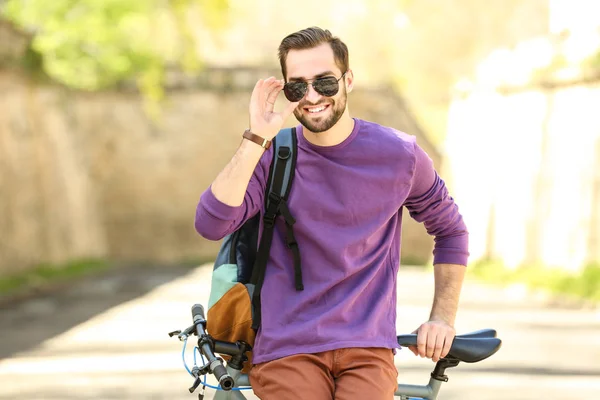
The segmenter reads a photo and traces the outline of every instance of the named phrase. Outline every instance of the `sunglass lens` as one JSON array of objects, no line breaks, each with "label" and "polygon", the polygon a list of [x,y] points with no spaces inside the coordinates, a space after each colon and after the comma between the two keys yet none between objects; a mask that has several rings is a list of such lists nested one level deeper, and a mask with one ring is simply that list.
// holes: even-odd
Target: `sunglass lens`
[{"label": "sunglass lens", "polygon": [[327,97],[331,97],[337,94],[339,87],[338,80],[334,77],[327,77],[321,78],[316,80],[313,84],[314,89],[320,94]]},{"label": "sunglass lens", "polygon": [[289,82],[284,85],[284,93],[287,99],[291,102],[296,102],[301,100],[304,96],[306,92],[307,88],[307,82]]}]

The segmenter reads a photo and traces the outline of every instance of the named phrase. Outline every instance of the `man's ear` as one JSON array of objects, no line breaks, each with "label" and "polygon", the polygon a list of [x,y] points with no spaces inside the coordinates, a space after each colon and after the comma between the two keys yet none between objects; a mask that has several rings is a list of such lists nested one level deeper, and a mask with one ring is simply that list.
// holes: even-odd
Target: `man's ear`
[{"label": "man's ear", "polygon": [[352,91],[354,84],[354,80],[353,71],[350,69],[348,69],[345,76],[346,84],[346,89],[347,93],[350,93]]}]

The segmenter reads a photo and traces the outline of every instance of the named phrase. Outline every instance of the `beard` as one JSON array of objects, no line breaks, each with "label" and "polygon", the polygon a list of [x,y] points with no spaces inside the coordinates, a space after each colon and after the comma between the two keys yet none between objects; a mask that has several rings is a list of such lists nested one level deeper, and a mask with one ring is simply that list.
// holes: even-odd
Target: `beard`
[{"label": "beard", "polygon": [[320,116],[315,118],[304,114],[303,109],[304,107],[318,105],[313,103],[304,102],[298,105],[298,107],[294,110],[294,114],[298,121],[308,130],[313,133],[319,133],[324,132],[332,128],[340,119],[344,113],[346,108],[347,98],[346,88],[344,84],[340,89],[341,94],[337,100],[336,99],[323,97],[327,101],[322,101],[317,104],[329,104],[330,111],[328,116]]}]

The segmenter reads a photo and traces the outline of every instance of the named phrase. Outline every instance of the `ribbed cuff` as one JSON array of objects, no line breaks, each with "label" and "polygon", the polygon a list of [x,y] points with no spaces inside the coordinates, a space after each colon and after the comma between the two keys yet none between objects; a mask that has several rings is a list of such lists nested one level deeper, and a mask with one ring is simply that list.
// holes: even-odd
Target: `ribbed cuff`
[{"label": "ribbed cuff", "polygon": [[200,201],[201,206],[213,217],[216,219],[224,221],[231,221],[237,218],[242,211],[243,213],[243,205],[237,206],[231,206],[224,203],[217,199],[212,192],[210,186],[202,195]]},{"label": "ribbed cuff", "polygon": [[434,265],[439,264],[454,264],[467,266],[469,254],[468,247],[468,235],[457,236],[437,241],[435,245],[433,253],[434,255]]}]

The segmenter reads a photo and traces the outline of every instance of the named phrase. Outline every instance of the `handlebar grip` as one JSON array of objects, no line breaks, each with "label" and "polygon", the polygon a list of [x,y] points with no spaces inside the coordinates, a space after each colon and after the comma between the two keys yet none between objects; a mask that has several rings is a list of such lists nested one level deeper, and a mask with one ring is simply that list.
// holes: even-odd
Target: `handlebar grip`
[{"label": "handlebar grip", "polygon": [[206,323],[203,306],[200,304],[194,304],[192,307],[192,314],[194,325],[196,329],[196,333],[199,338],[200,353],[207,357],[209,364],[209,369],[218,381],[223,390],[228,391],[232,389],[235,384],[233,379],[229,374],[223,364],[221,359],[215,357],[212,346],[214,345],[212,338],[205,333],[205,327]]},{"label": "handlebar grip", "polygon": [[234,385],[234,381],[232,377],[228,374],[226,368],[220,363],[214,368],[213,373],[215,377],[219,382],[219,384],[223,390],[227,391],[232,389]]},{"label": "handlebar grip", "polygon": [[194,323],[195,323],[199,320],[205,320],[204,310],[202,305],[200,304],[194,304],[192,307],[192,315]]}]

